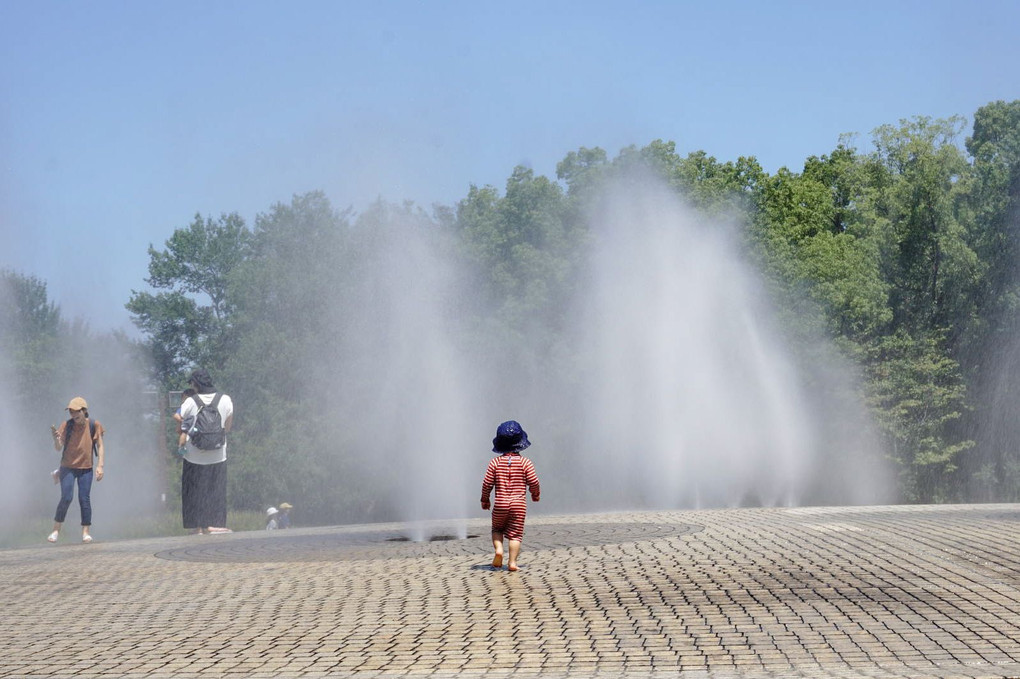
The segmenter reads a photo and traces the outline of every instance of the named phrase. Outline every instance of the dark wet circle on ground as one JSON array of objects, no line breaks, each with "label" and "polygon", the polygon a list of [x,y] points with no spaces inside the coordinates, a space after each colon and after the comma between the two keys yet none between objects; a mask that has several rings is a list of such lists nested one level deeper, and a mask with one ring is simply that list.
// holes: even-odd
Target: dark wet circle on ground
[{"label": "dark wet circle on ground", "polygon": [[[472,530],[464,537],[458,537],[458,531],[447,528],[432,531],[432,535],[416,541],[409,537],[406,530],[346,530],[341,528],[329,533],[307,534],[259,534],[255,536],[240,535],[195,537],[195,544],[158,552],[153,555],[160,559],[195,562],[251,563],[337,561],[391,559],[486,554],[491,548],[487,532]],[[581,546],[594,546],[646,541],[685,535],[701,530],[701,526],[677,524],[633,523],[556,523],[528,525],[524,541],[529,551],[534,551]]]}]

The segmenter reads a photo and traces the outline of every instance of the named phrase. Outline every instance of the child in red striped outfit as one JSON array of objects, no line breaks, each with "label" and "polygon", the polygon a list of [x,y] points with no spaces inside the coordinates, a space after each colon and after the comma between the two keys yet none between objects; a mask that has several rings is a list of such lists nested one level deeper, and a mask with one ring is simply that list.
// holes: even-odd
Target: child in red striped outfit
[{"label": "child in red striped outfit", "polygon": [[509,554],[508,571],[519,571],[517,563],[523,537],[526,514],[526,495],[529,490],[533,501],[538,502],[540,497],[540,485],[532,461],[519,453],[531,445],[526,433],[518,422],[510,420],[499,425],[496,436],[493,440],[493,452],[500,453],[489,462],[482,484],[481,506],[484,511],[490,509],[490,494],[495,488],[495,500],[492,506],[492,539],[495,555],[492,562],[492,568],[501,568],[503,560],[503,541],[505,536],[508,542]]}]

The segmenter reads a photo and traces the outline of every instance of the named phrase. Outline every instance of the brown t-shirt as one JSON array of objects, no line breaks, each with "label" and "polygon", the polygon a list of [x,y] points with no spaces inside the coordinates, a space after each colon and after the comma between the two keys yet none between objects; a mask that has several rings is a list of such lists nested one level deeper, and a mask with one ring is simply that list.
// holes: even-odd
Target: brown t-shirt
[{"label": "brown t-shirt", "polygon": [[[65,439],[65,431],[68,426],[68,421],[64,421],[58,428],[61,441],[68,440],[61,459],[60,466],[73,469],[91,469],[93,464],[92,439],[87,421],[83,426],[72,426],[69,439]],[[94,438],[97,442],[103,433],[103,428],[99,421],[94,421],[95,429]]]}]

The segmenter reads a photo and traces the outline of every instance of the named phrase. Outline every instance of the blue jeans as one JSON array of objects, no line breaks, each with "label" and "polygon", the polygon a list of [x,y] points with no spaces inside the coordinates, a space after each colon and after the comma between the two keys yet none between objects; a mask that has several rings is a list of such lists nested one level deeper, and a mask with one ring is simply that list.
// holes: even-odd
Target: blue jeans
[{"label": "blue jeans", "polygon": [[57,506],[54,522],[63,523],[73,498],[75,480],[77,480],[79,501],[82,526],[91,526],[92,512],[90,495],[93,478],[93,469],[74,469],[61,467],[59,471],[59,478],[61,489],[61,498]]}]

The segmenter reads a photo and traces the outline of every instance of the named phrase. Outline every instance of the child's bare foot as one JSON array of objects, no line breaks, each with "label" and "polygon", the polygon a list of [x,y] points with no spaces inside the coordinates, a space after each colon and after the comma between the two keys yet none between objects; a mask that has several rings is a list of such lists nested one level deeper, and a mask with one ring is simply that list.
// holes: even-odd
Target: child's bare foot
[{"label": "child's bare foot", "polygon": [[515,564],[512,563],[508,565],[508,571],[513,572],[519,571],[519,567]]},{"label": "child's bare foot", "polygon": [[492,568],[501,568],[503,561],[503,554],[496,554],[493,559],[492,564]]}]

